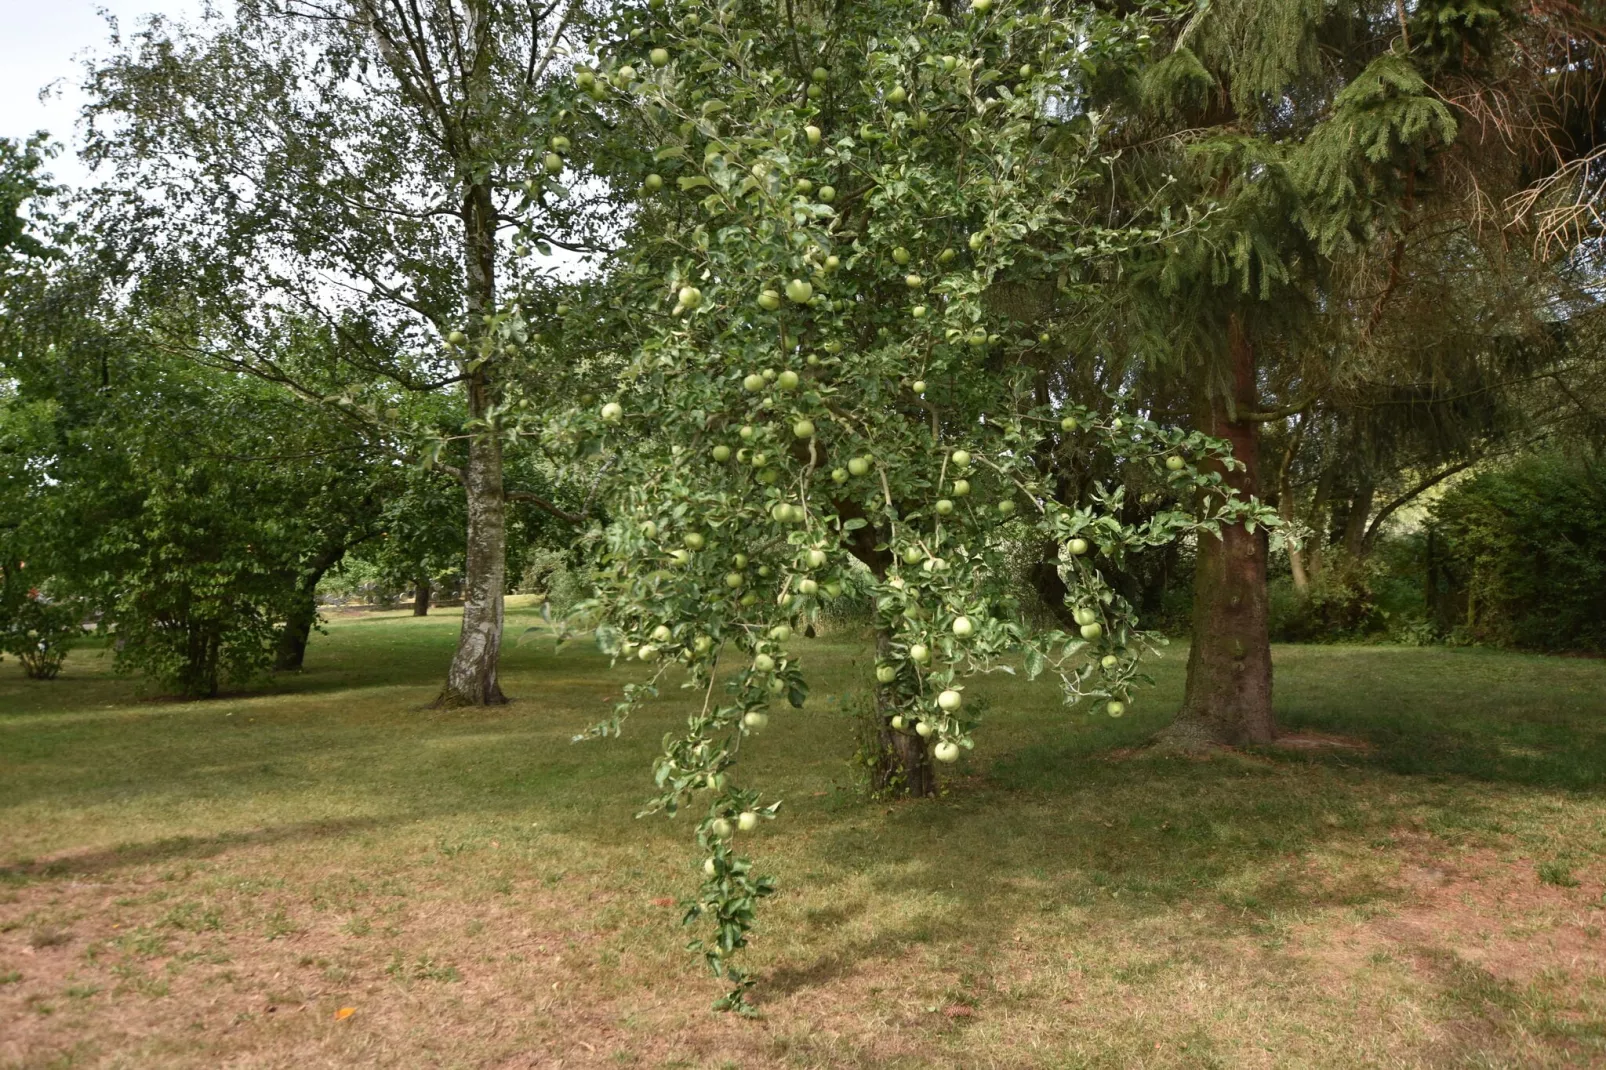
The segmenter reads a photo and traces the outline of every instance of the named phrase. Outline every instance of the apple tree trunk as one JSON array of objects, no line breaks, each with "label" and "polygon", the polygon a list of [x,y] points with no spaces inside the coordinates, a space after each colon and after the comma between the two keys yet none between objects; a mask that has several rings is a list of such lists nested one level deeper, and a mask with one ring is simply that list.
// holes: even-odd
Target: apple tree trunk
[{"label": "apple tree trunk", "polygon": [[427,616],[430,608],[432,596],[432,584],[427,576],[420,576],[415,583],[415,595],[413,613],[415,617]]},{"label": "apple tree trunk", "polygon": [[[1194,587],[1192,639],[1183,705],[1167,737],[1191,745],[1265,743],[1276,737],[1272,706],[1272,670],[1269,645],[1267,575],[1268,543],[1264,527],[1251,532],[1241,525],[1224,526],[1219,539],[1207,533],[1199,536]],[[1245,466],[1229,473],[1218,467],[1227,483],[1244,495],[1258,493],[1260,424],[1250,416],[1257,409],[1256,358],[1253,344],[1236,316],[1228,323],[1233,397],[1222,397],[1220,391],[1199,390],[1196,407],[1202,430],[1231,442],[1234,457]]]}]

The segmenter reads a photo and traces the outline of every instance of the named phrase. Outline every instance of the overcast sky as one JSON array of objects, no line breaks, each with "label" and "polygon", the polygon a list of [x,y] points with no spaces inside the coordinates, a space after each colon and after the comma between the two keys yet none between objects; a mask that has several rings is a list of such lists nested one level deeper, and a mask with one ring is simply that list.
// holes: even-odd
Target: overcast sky
[{"label": "overcast sky", "polygon": [[[132,29],[144,13],[157,12],[172,17],[192,18],[202,11],[202,0],[0,0],[0,24],[5,30],[0,49],[0,137],[22,138],[42,129],[71,148],[77,112],[81,104],[79,58],[89,51],[103,51],[110,33],[101,8],[116,17],[125,31]],[[50,166],[58,179],[77,185],[85,174],[67,152]],[[38,93],[48,85],[55,88],[43,102]]]}]

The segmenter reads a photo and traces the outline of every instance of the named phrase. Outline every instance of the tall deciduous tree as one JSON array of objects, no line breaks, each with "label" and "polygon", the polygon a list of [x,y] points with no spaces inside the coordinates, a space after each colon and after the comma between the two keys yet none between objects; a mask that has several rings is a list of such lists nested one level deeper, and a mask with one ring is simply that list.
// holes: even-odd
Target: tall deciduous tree
[{"label": "tall deciduous tree", "polygon": [[[439,701],[446,705],[504,702],[497,675],[506,582],[506,485],[501,427],[504,383],[525,335],[492,327],[510,277],[506,254],[513,243],[584,249],[609,215],[604,186],[573,184],[572,158],[584,159],[594,127],[576,123],[553,75],[558,46],[583,20],[580,4],[518,5],[481,0],[243,0],[232,17],[191,28],[152,19],[90,72],[89,157],[110,174],[96,198],[121,238],[111,252],[138,283],[136,296],[154,307],[172,307],[174,293],[189,294],[197,309],[194,356],[289,386],[310,398],[345,402],[402,435],[435,431],[387,418],[399,395],[459,391],[463,416],[454,434],[467,442],[464,464],[449,468],[462,482],[467,509],[467,562],[462,633]],[[296,370],[277,347],[277,318],[287,314],[318,319],[342,342],[315,375]]]}]

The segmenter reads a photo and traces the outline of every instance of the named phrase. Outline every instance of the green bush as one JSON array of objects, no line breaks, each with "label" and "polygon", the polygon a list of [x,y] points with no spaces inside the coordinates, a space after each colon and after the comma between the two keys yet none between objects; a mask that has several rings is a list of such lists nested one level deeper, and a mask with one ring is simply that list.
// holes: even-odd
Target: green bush
[{"label": "green bush", "polygon": [[1485,473],[1454,487],[1434,508],[1428,554],[1433,606],[1439,621],[1465,641],[1538,650],[1606,650],[1606,462],[1556,453],[1527,457],[1505,468]]},{"label": "green bush", "polygon": [[45,601],[35,590],[0,598],[0,651],[17,657],[29,679],[50,680],[58,674],[69,650],[82,635],[80,610],[75,604]]},{"label": "green bush", "polygon": [[1324,555],[1320,569],[1311,578],[1307,592],[1303,594],[1294,589],[1290,577],[1278,577],[1269,583],[1269,631],[1274,642],[1317,642],[1359,637],[1379,630],[1387,619],[1379,607],[1376,590],[1382,580],[1383,566],[1377,561],[1353,557],[1331,547]]}]

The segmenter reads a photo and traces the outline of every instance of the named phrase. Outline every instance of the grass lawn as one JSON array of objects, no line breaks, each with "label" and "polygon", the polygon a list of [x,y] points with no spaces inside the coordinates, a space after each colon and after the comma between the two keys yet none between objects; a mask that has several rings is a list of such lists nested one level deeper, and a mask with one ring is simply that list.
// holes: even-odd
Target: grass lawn
[{"label": "grass lawn", "polygon": [[[797,643],[818,683],[805,711],[778,713],[742,768],[746,779],[786,798],[781,818],[753,837],[752,854],[781,881],[747,961],[761,973],[757,1022],[708,1013],[720,989],[685,950],[676,901],[696,884],[688,820],[636,819],[659,738],[682,715],[677,692],[632,723],[624,741],[570,745],[570,735],[601,717],[623,679],[587,646],[529,642],[505,654],[506,708],[445,713],[428,710],[459,624],[447,611],[425,619],[383,613],[338,619],[311,647],[308,671],[259,693],[194,704],[145,698],[92,650],[76,653],[57,682],[26,682],[13,661],[0,666],[0,1067],[1262,1067],[1606,1065],[1606,807],[1606,662],[1433,649],[1286,646],[1276,650],[1278,715],[1306,744],[1190,761],[1134,750],[1179,701],[1183,650],[1156,665],[1159,682],[1122,721],[1064,715],[1050,686],[996,677],[971,690],[992,700],[987,724],[937,800],[877,805],[858,794],[848,762],[853,734],[842,696],[869,672],[868,648],[849,635]],[[1365,750],[1320,745],[1325,735],[1364,740]]]}]

